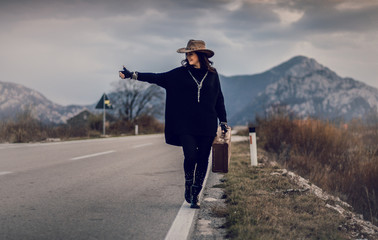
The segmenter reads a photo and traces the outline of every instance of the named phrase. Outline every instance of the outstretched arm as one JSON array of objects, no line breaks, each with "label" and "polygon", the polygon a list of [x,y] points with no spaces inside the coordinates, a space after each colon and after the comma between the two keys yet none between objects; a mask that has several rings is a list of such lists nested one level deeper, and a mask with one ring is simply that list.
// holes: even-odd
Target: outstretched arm
[{"label": "outstretched arm", "polygon": [[132,72],[127,69],[123,66],[123,70],[118,72],[121,79],[132,79],[150,83],[155,84],[161,87],[166,88],[169,80],[172,76],[172,71],[164,73],[148,73]]}]

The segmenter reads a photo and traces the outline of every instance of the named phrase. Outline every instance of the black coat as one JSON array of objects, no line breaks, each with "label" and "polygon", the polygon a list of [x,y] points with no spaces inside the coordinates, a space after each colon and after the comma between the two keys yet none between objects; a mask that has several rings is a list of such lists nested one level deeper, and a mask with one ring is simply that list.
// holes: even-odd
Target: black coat
[{"label": "black coat", "polygon": [[181,146],[179,136],[185,134],[205,136],[215,136],[218,124],[217,119],[221,122],[227,122],[226,112],[218,74],[214,72],[209,71],[203,83],[200,93],[200,102],[198,102],[198,88],[196,83],[190,74],[188,69],[199,82],[207,72],[203,69],[196,69],[192,67],[183,67],[183,66],[164,73],[138,73],[138,80],[155,84],[162,87],[166,90],[165,132],[166,143],[172,145]]}]

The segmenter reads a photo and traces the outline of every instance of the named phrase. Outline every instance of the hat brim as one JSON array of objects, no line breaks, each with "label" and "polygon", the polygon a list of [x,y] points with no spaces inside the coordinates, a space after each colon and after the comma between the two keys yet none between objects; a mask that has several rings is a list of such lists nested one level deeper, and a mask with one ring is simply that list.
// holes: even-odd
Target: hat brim
[{"label": "hat brim", "polygon": [[214,52],[212,50],[206,49],[193,50],[189,50],[185,48],[181,48],[176,51],[179,53],[183,53],[196,52],[200,52],[205,53],[208,58],[212,58],[210,57],[214,56]]}]

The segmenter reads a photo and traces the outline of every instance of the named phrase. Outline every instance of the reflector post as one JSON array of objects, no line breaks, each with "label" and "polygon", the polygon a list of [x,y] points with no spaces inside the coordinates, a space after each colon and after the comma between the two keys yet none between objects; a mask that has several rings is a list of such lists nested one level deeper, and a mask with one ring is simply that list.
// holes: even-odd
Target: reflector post
[{"label": "reflector post", "polygon": [[249,136],[250,148],[251,164],[252,166],[256,166],[258,165],[257,158],[257,150],[256,135],[256,131],[254,127],[250,127],[252,128],[249,128]]}]

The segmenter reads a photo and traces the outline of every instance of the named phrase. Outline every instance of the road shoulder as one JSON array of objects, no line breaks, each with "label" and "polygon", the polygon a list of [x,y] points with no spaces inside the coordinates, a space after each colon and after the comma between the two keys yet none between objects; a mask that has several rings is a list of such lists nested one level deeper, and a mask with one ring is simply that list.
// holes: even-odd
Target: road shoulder
[{"label": "road shoulder", "polygon": [[207,182],[203,192],[203,196],[201,202],[201,207],[198,211],[197,216],[194,221],[193,225],[193,229],[189,238],[188,239],[198,240],[219,239],[225,239],[226,234],[227,234],[225,226],[226,220],[226,205],[224,197],[224,190],[222,187],[222,183],[224,174],[216,173],[212,173],[210,170]]}]

